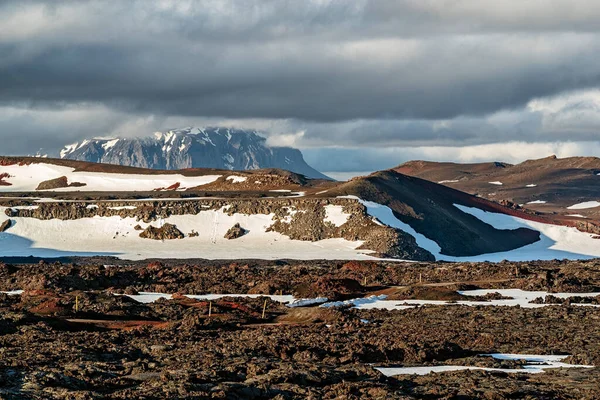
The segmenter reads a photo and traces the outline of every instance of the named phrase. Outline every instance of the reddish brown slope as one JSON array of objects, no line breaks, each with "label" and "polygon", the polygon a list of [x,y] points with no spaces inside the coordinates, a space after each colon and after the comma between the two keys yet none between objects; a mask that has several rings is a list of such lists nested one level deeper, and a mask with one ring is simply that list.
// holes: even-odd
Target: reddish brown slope
[{"label": "reddish brown slope", "polygon": [[330,195],[355,195],[365,200],[373,201],[391,208],[398,219],[410,225],[413,229],[438,243],[443,254],[454,256],[468,256],[512,250],[539,240],[539,232],[523,228],[515,230],[499,230],[460,210],[454,204],[478,208],[488,211],[505,213],[527,218],[533,217],[517,210],[511,210],[498,204],[434,183],[421,179],[404,175],[391,170],[378,172],[366,177],[362,177],[340,185]]},{"label": "reddish brown slope", "polygon": [[[498,202],[508,201],[520,204],[529,209],[550,214],[555,213],[557,221],[572,221],[568,224],[582,224],[581,218],[566,216],[572,214],[581,214],[594,221],[600,221],[600,208],[581,210],[568,210],[569,206],[587,201],[600,200],[600,159],[595,157],[574,157],[561,159],[553,156],[542,159],[531,160],[515,165],[499,163],[465,164],[425,162],[409,162],[396,167],[396,171],[435,182],[445,181],[444,185]],[[502,185],[494,185],[489,182],[502,182]]]}]

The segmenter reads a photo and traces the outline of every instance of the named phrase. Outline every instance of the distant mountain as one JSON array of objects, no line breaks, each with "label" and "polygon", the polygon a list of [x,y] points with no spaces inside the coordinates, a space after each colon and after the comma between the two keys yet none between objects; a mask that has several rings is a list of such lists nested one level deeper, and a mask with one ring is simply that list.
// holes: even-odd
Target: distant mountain
[{"label": "distant mountain", "polygon": [[217,127],[213,128],[188,128],[171,130],[164,133],[158,132],[151,136],[139,138],[87,139],[64,147],[60,152],[60,158],[65,159],[156,169],[173,170],[192,168],[210,168],[236,170],[250,170],[266,168],[277,168],[287,170],[304,175],[310,178],[331,179],[307,164],[299,150],[287,147],[270,147],[266,145],[266,139],[253,130],[242,130]]}]

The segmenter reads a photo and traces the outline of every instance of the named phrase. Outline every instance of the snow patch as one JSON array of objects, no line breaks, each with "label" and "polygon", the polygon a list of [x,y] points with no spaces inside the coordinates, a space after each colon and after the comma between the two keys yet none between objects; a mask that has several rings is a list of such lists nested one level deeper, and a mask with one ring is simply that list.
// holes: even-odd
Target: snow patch
[{"label": "snow patch", "polygon": [[487,261],[498,262],[503,260],[516,261],[564,259],[586,259],[600,257],[600,247],[597,240],[590,234],[582,232],[573,227],[563,226],[541,223],[503,214],[488,212],[475,208],[454,204],[460,210],[475,217],[497,229],[515,230],[522,227],[531,229],[540,232],[540,240],[531,244],[511,251],[487,254],[470,257],[448,257],[443,255],[439,258],[454,261],[462,260],[469,261]]},{"label": "snow patch", "polygon": [[587,201],[589,202],[584,202],[573,205],[569,207],[566,208],[572,210],[586,209],[598,207],[600,206],[600,202],[596,201]]},{"label": "snow patch", "polygon": [[[371,296],[364,298],[358,298],[342,301],[326,303],[320,306],[325,308],[336,307],[351,307],[359,309],[403,310],[420,306],[430,305],[435,306],[505,306],[513,307],[518,306],[522,308],[540,308],[552,306],[559,306],[554,304],[543,304],[531,303],[531,301],[541,297],[544,298],[549,295],[562,299],[566,299],[572,297],[595,297],[600,295],[600,293],[595,292],[589,293],[553,293],[542,291],[525,291],[518,289],[476,289],[478,290],[460,291],[458,293],[465,296],[483,296],[494,293],[498,293],[507,299],[484,301],[461,300],[457,301],[429,300],[410,299],[406,300],[388,300],[386,295]],[[585,303],[578,304],[572,303],[572,305],[600,307],[600,305]]]},{"label": "snow patch", "polygon": [[525,203],[528,204],[545,204],[548,202],[541,200],[534,200],[536,201],[532,201]]},{"label": "snow patch", "polygon": [[443,181],[439,181],[438,184],[451,183],[455,183],[460,181],[458,180],[441,180]]},{"label": "snow patch", "polygon": [[226,178],[226,180],[229,180],[233,182],[231,183],[241,183],[246,181],[247,179],[247,177],[231,175]]},{"label": "snow patch", "polygon": [[106,151],[111,148],[115,146],[119,141],[121,139],[112,139],[114,140],[110,140],[103,144],[102,143],[102,148]]},{"label": "snow patch", "polygon": [[503,185],[503,183],[499,181],[491,181],[493,182],[488,182],[489,184],[496,185]]},{"label": "snow patch", "polygon": [[580,365],[563,363],[562,360],[566,359],[569,355],[539,355],[509,354],[495,353],[493,354],[480,354],[479,357],[491,357],[498,360],[519,360],[526,361],[522,368],[516,368],[512,369],[502,368],[495,368],[468,366],[454,366],[450,365],[428,366],[406,367],[375,367],[376,370],[389,377],[399,375],[426,375],[432,373],[437,373],[453,371],[471,370],[492,371],[508,373],[526,373],[530,374],[543,373],[546,369],[559,368],[594,368],[594,366],[588,365]]},{"label": "snow patch", "polygon": [[324,221],[332,223],[334,226],[339,227],[343,225],[347,222],[351,215],[343,212],[343,206],[337,205],[328,205],[324,207],[325,209],[325,216]]}]

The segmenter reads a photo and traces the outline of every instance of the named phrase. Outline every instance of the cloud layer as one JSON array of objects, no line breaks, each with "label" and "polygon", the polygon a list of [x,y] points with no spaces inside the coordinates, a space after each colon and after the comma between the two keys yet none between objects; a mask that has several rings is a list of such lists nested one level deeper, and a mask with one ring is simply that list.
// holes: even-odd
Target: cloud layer
[{"label": "cloud layer", "polygon": [[30,153],[41,147],[53,150],[69,141],[92,136],[132,136],[180,126],[214,124],[261,128],[271,135],[270,142],[309,148],[334,148],[328,155],[363,147],[374,149],[407,147],[420,148],[488,145],[511,141],[543,143],[595,141],[600,120],[600,63],[596,62],[600,47],[600,3],[580,0],[485,2],[474,0],[364,0],[352,1],[233,0],[41,1],[4,0],[0,2],[0,139],[24,138],[2,146],[5,153]]}]

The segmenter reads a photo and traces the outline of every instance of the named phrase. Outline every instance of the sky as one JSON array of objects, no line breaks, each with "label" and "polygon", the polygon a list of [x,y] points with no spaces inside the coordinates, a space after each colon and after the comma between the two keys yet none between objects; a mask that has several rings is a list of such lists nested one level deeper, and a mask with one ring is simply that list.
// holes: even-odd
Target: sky
[{"label": "sky", "polygon": [[547,156],[600,155],[600,2],[585,0],[350,0],[128,0],[0,0],[0,140],[1,154],[33,154],[41,148],[51,153],[74,141],[94,137],[133,137],[185,126],[220,126],[260,129],[271,144],[299,147],[312,167],[340,176],[392,167],[410,159],[469,162],[497,160],[515,162]]}]

